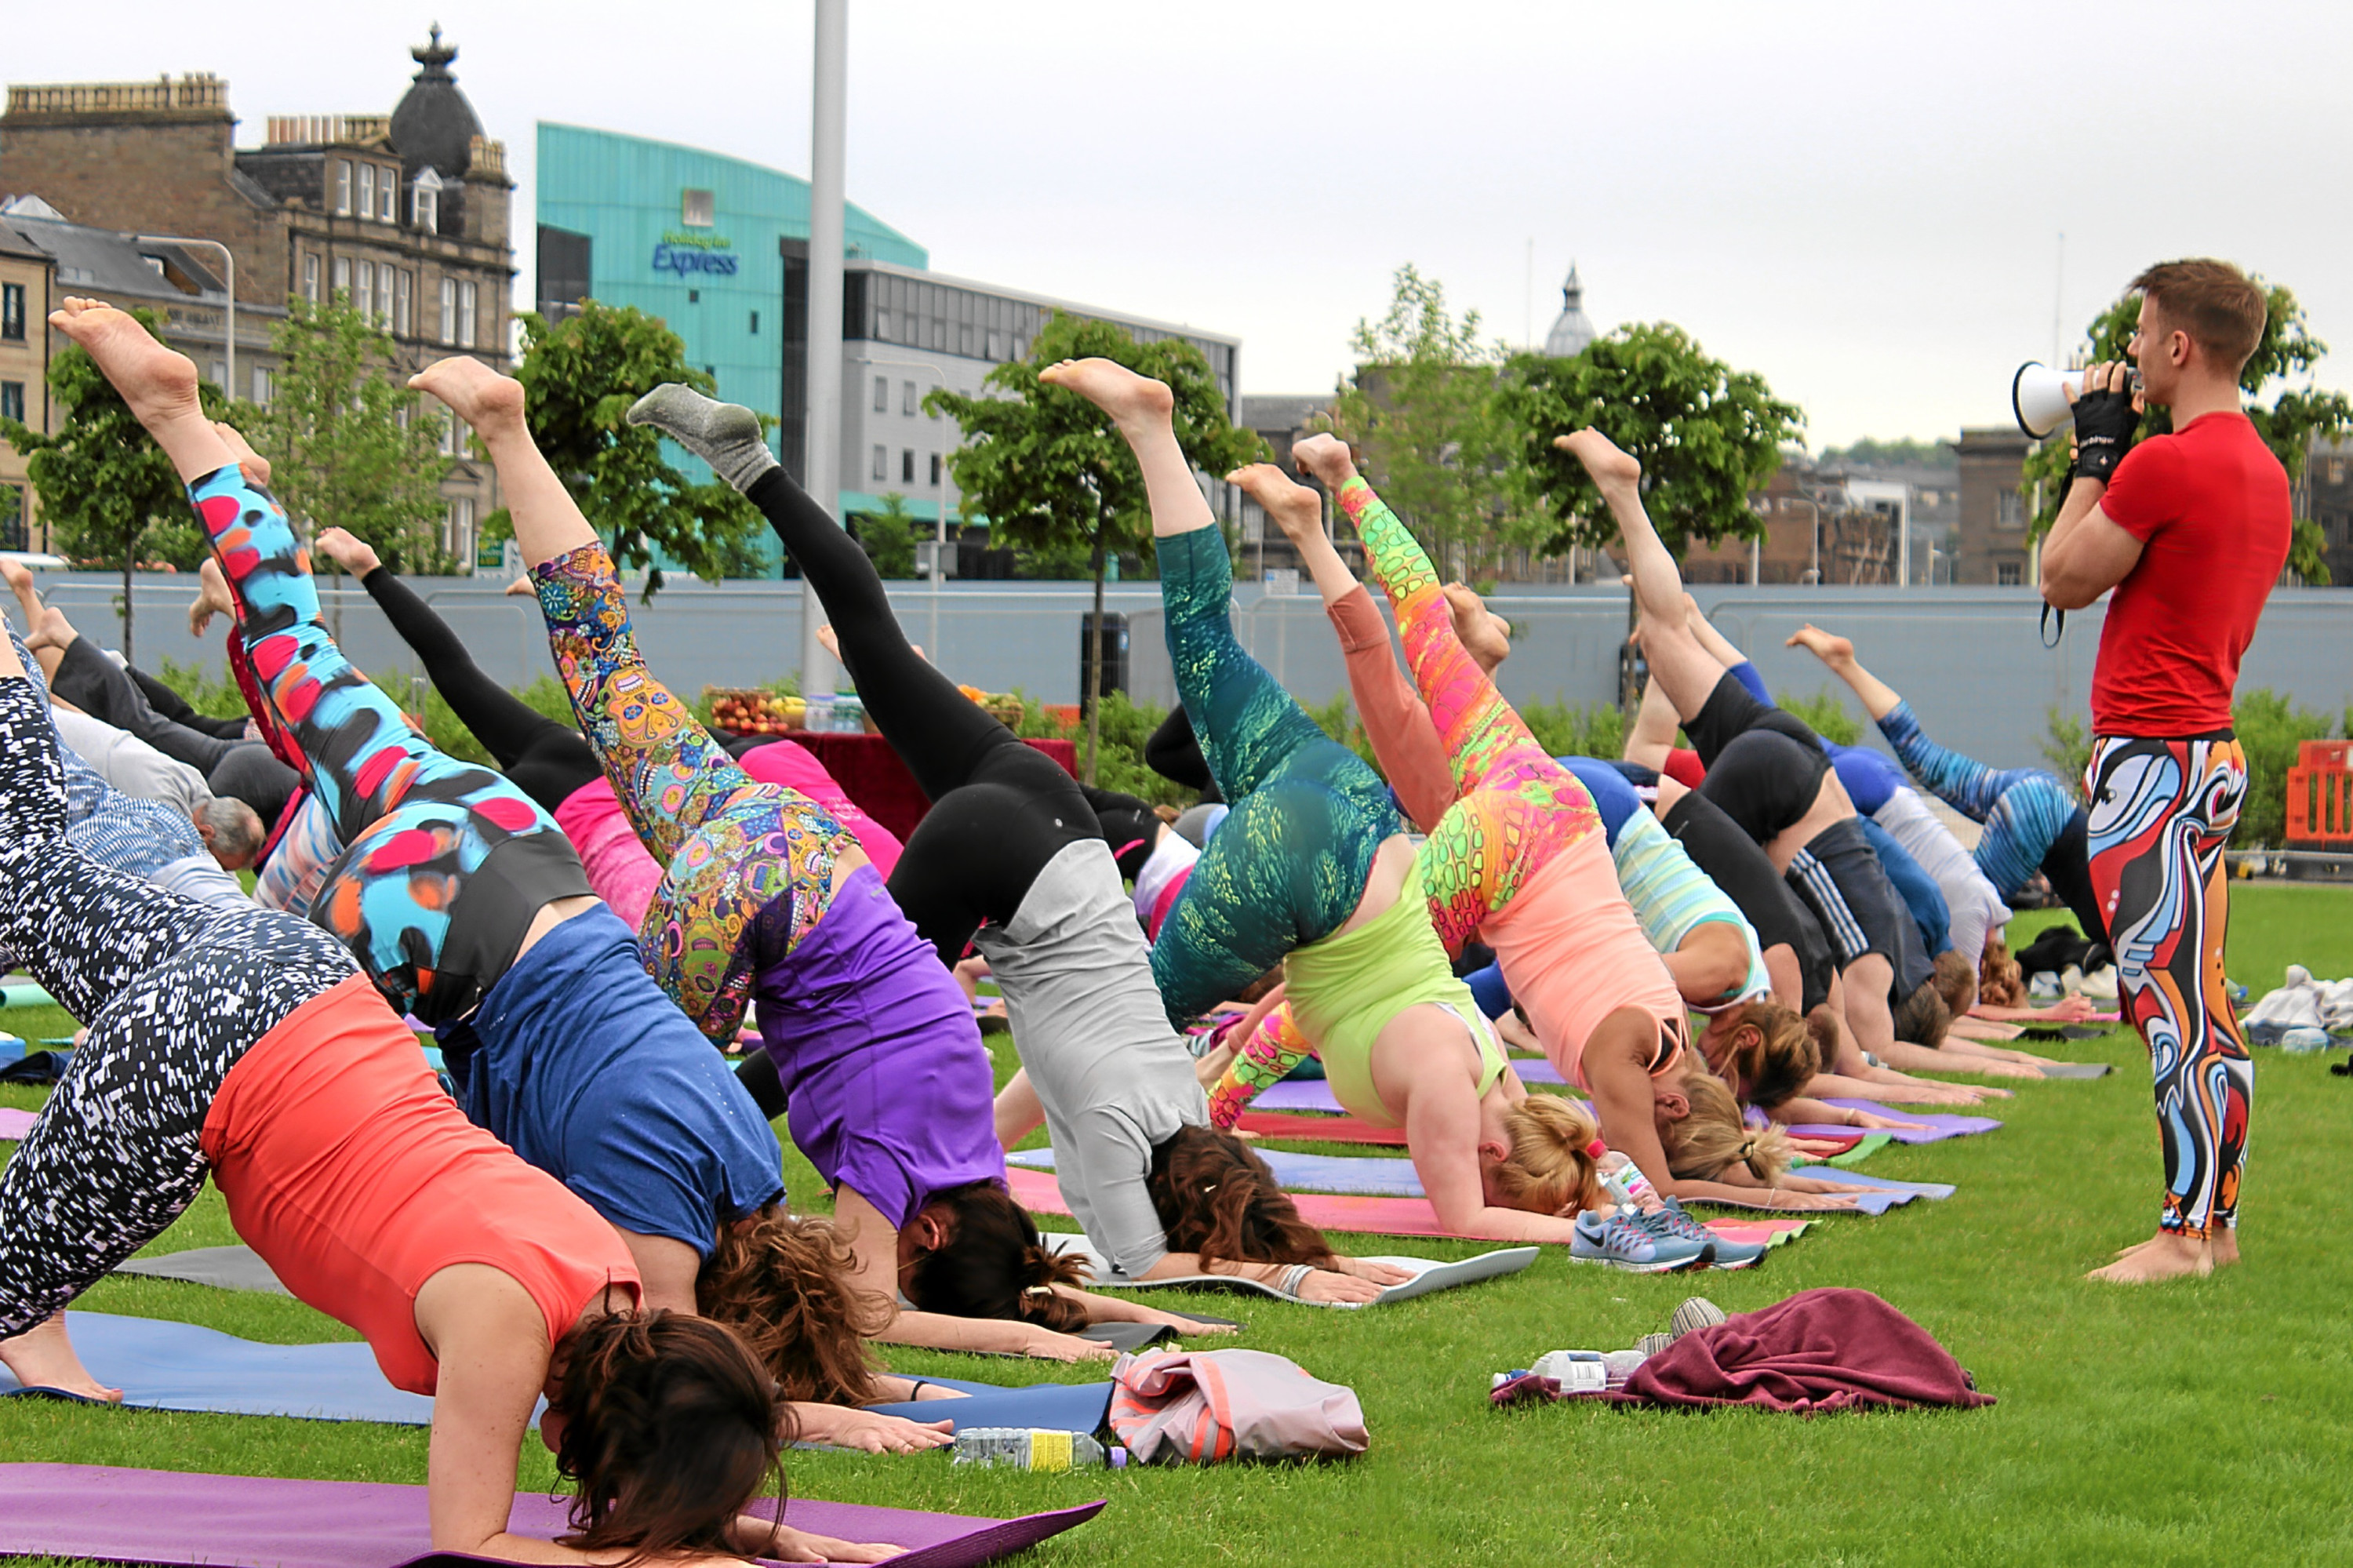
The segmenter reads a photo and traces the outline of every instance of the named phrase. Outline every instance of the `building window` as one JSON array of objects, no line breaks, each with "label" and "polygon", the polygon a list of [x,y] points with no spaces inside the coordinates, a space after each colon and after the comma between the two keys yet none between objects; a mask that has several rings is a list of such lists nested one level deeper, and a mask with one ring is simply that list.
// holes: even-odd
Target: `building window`
[{"label": "building window", "polygon": [[873,412],[887,413],[889,407],[889,385],[887,377],[876,376],[873,381]]},{"label": "building window", "polygon": [[2016,561],[2000,561],[1996,566],[1996,581],[1999,586],[2022,586],[2022,564]]},{"label": "building window", "polygon": [[458,497],[450,500],[448,508],[443,544],[445,552],[453,556],[464,556],[471,554],[474,525],[475,503],[471,497]]},{"label": "building window", "polygon": [[455,280],[445,275],[439,281],[439,305],[438,326],[441,344],[453,346],[459,342],[456,334],[457,309],[456,305],[457,291]]},{"label": "building window", "polygon": [[351,163],[340,160],[335,164],[333,212],[338,216],[348,216],[352,211],[352,192],[353,172]]},{"label": "building window", "polygon": [[968,358],[974,355],[975,328],[970,323],[960,324],[959,333],[960,355]]},{"label": "building window", "polygon": [[999,331],[991,330],[986,334],[985,357],[992,362],[1003,359],[1003,335]]},{"label": "building window", "polygon": [[250,387],[251,401],[260,407],[269,407],[274,396],[273,374],[269,366],[256,366],[250,369]]},{"label": "building window", "polygon": [[901,472],[901,482],[913,484],[915,474],[915,452],[911,449],[904,449],[902,453]]},{"label": "building window", "polygon": [[902,410],[904,415],[912,417],[917,413],[917,383],[912,380],[902,382]]},{"label": "building window", "polygon": [[357,167],[357,214],[364,218],[373,218],[376,207],[376,183],[378,171],[376,165],[362,163]]},{"label": "building window", "polygon": [[929,482],[936,487],[942,482],[943,473],[943,455],[935,452],[930,455],[929,465],[930,472]]},{"label": "building window", "polygon": [[457,429],[458,422],[454,416],[444,412],[439,417],[438,450],[441,455],[453,457],[460,454]]},{"label": "building window", "polygon": [[406,335],[411,333],[411,276],[405,269],[393,272],[393,299],[392,329],[396,334]]},{"label": "building window", "polygon": [[458,342],[464,346],[476,346],[478,325],[478,284],[472,281],[462,281],[458,285]]},{"label": "building window", "polygon": [[681,220],[683,227],[706,228],[713,227],[715,220],[715,206],[714,194],[712,190],[689,188],[681,191]]},{"label": "building window", "polygon": [[437,171],[428,167],[422,172],[414,185],[412,196],[412,222],[418,229],[430,233],[438,233],[438,200],[442,185]]},{"label": "building window", "polygon": [[358,263],[353,304],[364,322],[373,326],[375,317],[375,268],[372,263],[363,260]]},{"label": "building window", "polygon": [[2022,527],[2024,521],[2022,498],[2014,491],[2001,493],[1998,499],[1997,526],[2007,529]]},{"label": "building window", "polygon": [[892,331],[892,321],[891,313],[886,309],[878,309],[875,313],[874,337],[881,341],[890,341]]},{"label": "building window", "polygon": [[206,377],[211,383],[226,391],[234,392],[227,386],[227,367],[225,359],[214,359],[209,362]]},{"label": "building window", "polygon": [[871,448],[871,479],[875,482],[888,482],[888,450],[885,446],[878,444]]},{"label": "building window", "polygon": [[700,295],[699,289],[690,289],[687,301],[691,304],[699,303]]},{"label": "building window", "polygon": [[380,221],[388,224],[396,224],[398,220],[398,174],[396,169],[387,168],[381,171],[377,216]]},{"label": "building window", "polygon": [[352,263],[348,258],[339,258],[333,260],[332,273],[333,292],[342,298],[337,302],[348,303],[353,286]]},{"label": "building window", "polygon": [[0,284],[0,340],[23,341],[26,336],[26,290],[23,284]]},{"label": "building window", "polygon": [[758,311],[754,310],[750,312],[749,331],[751,335],[758,335],[760,329],[760,315]]},{"label": "building window", "polygon": [[23,550],[29,548],[26,522],[23,487],[14,484],[0,483],[0,549]]},{"label": "building window", "polygon": [[25,384],[20,381],[0,381],[0,418],[23,422],[25,416]]},{"label": "building window", "polygon": [[377,268],[378,325],[388,328],[393,325],[394,316],[396,269],[389,263],[380,263]]},{"label": "building window", "polygon": [[303,297],[311,303],[317,304],[320,301],[320,258],[315,254],[306,254],[303,259],[302,287]]}]

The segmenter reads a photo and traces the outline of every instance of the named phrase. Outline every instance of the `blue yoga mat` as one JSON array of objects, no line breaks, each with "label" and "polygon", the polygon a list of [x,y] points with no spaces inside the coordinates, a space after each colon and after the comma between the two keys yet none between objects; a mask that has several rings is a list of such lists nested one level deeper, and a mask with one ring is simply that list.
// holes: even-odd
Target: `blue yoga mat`
[{"label": "blue yoga mat", "polygon": [[[397,1390],[388,1383],[364,1342],[280,1346],[258,1343],[191,1324],[74,1310],[68,1317],[69,1330],[84,1363],[101,1383],[123,1390],[125,1404],[142,1408],[426,1425],[431,1420],[432,1400]],[[25,1392],[5,1368],[0,1368],[0,1395]]]},{"label": "blue yoga mat", "polygon": [[1789,1174],[1859,1188],[1907,1193],[1931,1201],[1948,1199],[1957,1189],[1950,1183],[1911,1182],[1868,1175],[1852,1170],[1826,1166],[1792,1169]]},{"label": "blue yoga mat", "polygon": [[970,1398],[903,1402],[869,1406],[874,1412],[925,1422],[947,1419],[961,1426],[1005,1426],[1039,1428],[1091,1435],[1104,1425],[1113,1385],[1107,1381],[1082,1384],[1045,1383],[1012,1388],[959,1380],[926,1378],[966,1392]]}]

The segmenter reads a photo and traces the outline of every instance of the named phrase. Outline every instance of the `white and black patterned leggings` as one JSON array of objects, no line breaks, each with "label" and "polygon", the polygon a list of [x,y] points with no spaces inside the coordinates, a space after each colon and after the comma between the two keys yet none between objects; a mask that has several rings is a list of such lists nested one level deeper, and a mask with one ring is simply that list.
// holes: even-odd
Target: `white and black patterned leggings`
[{"label": "white and black patterned leggings", "polygon": [[354,964],[333,937],[291,916],[259,909],[222,914],[90,860],[69,843],[59,750],[46,708],[27,680],[0,677],[0,938],[70,1014],[88,1024],[89,1036],[0,1180],[0,1340],[32,1330],[161,1232],[196,1197],[208,1168],[198,1142],[209,1107],[230,1066],[298,1006],[352,976]]}]

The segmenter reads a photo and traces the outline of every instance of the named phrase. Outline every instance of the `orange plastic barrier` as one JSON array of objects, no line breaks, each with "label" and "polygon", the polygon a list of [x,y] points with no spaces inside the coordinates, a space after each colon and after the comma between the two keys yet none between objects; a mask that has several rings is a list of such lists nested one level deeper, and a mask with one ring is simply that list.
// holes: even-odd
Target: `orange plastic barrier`
[{"label": "orange plastic barrier", "polygon": [[2289,849],[2353,850],[2353,740],[2326,741],[2300,741],[2298,763],[2286,771],[2285,837]]}]

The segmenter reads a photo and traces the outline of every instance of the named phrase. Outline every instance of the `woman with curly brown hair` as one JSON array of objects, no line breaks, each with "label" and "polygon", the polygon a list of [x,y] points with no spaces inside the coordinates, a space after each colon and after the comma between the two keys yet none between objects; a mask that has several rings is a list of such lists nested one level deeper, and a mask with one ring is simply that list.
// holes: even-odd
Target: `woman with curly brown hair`
[{"label": "woman with curly brown hair", "polygon": [[[1278,1187],[1265,1166],[1230,1134],[1213,1130],[1190,1054],[1169,1025],[1109,842],[1081,785],[975,704],[907,643],[868,556],[774,463],[752,413],[671,385],[648,395],[629,414],[695,450],[760,507],[831,616],[841,657],[872,717],[933,802],[891,876],[890,892],[949,967],[976,945],[1001,991],[1029,1086],[1052,1137],[1061,1190],[1094,1245],[1124,1278],[1145,1279],[1213,1272],[1243,1275],[1314,1301],[1363,1302],[1405,1275],[1336,1256]],[[1005,1297],[1062,1304],[1074,1315],[1167,1320],[1167,1315],[1076,1291],[1070,1277],[1050,1275],[1041,1239],[1008,1226],[1027,1272],[1003,1270],[1004,1245],[966,1258],[967,1234],[930,1265],[944,1299],[977,1313]]]}]

